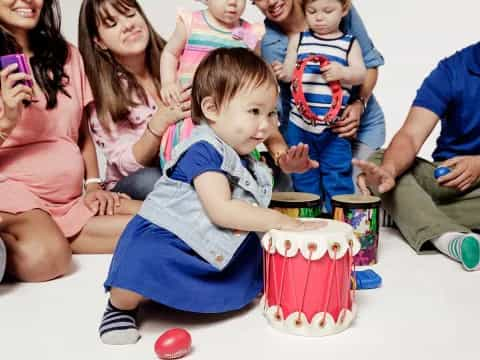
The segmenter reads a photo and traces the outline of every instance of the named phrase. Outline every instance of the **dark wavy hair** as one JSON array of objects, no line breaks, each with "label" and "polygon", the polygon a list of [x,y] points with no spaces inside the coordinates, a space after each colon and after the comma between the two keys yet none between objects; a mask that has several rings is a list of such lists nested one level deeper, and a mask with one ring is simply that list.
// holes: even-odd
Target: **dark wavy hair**
[{"label": "dark wavy hair", "polygon": [[139,84],[134,75],[118,62],[109,50],[102,50],[95,42],[95,38],[99,37],[98,28],[100,23],[106,23],[111,17],[105,5],[110,3],[120,14],[127,14],[134,8],[143,18],[147,25],[149,36],[149,42],[145,51],[146,66],[153,80],[157,93],[160,94],[161,83],[160,78],[160,57],[166,42],[156,33],[141,7],[136,0],[83,0],[81,7],[79,18],[78,38],[79,48],[84,60],[86,73],[91,86],[99,119],[103,127],[108,130],[112,122],[124,120],[129,114],[129,108],[139,105],[138,99],[141,103],[148,104],[147,94],[143,87]]},{"label": "dark wavy hair", "polygon": [[[55,108],[57,104],[57,96],[59,92],[69,96],[65,89],[69,79],[64,69],[69,53],[68,43],[62,35],[60,31],[61,25],[61,17],[60,8],[57,0],[44,0],[44,3],[37,26],[28,33],[29,46],[33,53],[30,62],[35,79],[45,95],[47,102],[46,108],[49,109]],[[13,35],[0,22],[0,55],[23,52],[23,51]]]}]

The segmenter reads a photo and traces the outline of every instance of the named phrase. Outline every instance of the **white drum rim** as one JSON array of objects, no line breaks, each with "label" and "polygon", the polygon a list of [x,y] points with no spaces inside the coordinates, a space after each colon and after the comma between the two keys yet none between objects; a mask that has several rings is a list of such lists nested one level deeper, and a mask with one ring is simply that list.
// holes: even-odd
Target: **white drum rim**
[{"label": "white drum rim", "polygon": [[[313,337],[320,337],[332,335],[342,332],[349,328],[355,319],[356,315],[356,305],[353,301],[352,305],[352,309],[341,309],[337,322],[329,312],[319,312],[313,315],[311,323],[307,321],[306,315],[302,312],[292,312],[287,318],[283,318],[283,310],[277,305],[271,305],[273,306],[263,308],[263,313],[271,327],[290,335]],[[301,321],[301,325],[292,325],[296,318],[300,317]],[[325,324],[323,327],[317,326],[321,319],[325,319]],[[281,315],[281,319],[276,319],[275,314],[279,311]]]},{"label": "white drum rim", "polygon": [[[295,257],[300,252],[305,259],[309,259],[308,242],[308,238],[312,238],[311,243],[315,245],[314,255],[310,260],[317,260],[321,258],[328,252],[331,259],[340,259],[347,254],[355,255],[361,250],[361,244],[358,238],[354,233],[353,227],[346,223],[336,220],[324,219],[302,218],[301,221],[324,221],[334,225],[338,229],[344,230],[343,232],[337,231],[328,231],[326,227],[316,230],[300,232],[279,230],[273,229],[263,235],[261,243],[264,250],[270,254],[278,253],[282,256],[291,257]],[[274,240],[280,233],[285,237],[280,241]],[[317,236],[325,239],[324,243],[314,240]],[[342,234],[342,239],[335,239],[334,234]],[[321,237],[316,232],[322,231]],[[347,251],[350,247],[351,251]]]}]

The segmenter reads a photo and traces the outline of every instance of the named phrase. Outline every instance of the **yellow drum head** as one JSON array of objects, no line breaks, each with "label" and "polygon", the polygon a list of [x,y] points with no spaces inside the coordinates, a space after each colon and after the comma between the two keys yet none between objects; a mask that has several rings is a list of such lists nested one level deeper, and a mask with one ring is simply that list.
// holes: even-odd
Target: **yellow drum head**
[{"label": "yellow drum head", "polygon": [[353,204],[362,205],[380,203],[381,199],[380,198],[375,196],[365,195],[350,194],[348,195],[337,195],[332,197],[332,200],[338,202],[338,203]]},{"label": "yellow drum head", "polygon": [[321,200],[319,196],[314,194],[297,192],[276,192],[272,194],[272,199],[270,203],[270,207],[291,217],[313,218],[321,216]]},{"label": "yellow drum head", "polygon": [[316,194],[297,192],[274,192],[272,195],[272,206],[285,207],[300,207],[304,206],[309,203],[316,204],[320,204],[320,197]]}]

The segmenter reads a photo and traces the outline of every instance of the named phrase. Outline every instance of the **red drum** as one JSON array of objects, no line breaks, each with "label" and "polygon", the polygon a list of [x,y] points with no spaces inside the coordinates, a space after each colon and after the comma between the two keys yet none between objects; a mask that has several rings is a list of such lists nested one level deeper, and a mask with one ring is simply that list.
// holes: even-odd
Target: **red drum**
[{"label": "red drum", "polygon": [[[353,257],[360,249],[360,243],[353,232],[353,228],[348,224],[333,220],[322,220],[327,222],[327,226],[316,230],[300,232],[272,230],[265,234],[262,240],[262,246],[264,250],[264,295],[263,299],[264,313],[269,323],[275,328],[294,335],[313,336],[324,336],[340,332],[349,327],[355,316],[356,310],[354,298],[354,290],[351,290],[351,278],[353,270]],[[301,219],[307,221],[319,221],[312,219]]]}]

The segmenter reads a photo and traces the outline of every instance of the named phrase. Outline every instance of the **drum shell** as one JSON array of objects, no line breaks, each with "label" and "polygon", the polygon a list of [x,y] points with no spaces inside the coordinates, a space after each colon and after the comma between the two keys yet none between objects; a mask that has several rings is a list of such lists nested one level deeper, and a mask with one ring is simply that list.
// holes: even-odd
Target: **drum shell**
[{"label": "drum shell", "polygon": [[361,249],[358,254],[354,256],[354,263],[359,266],[376,264],[378,260],[379,226],[379,221],[380,199],[374,201],[364,202],[352,202],[340,200],[334,196],[332,199],[333,219],[345,222],[351,225],[361,244]]},{"label": "drum shell", "polygon": [[[264,250],[264,294],[262,301],[265,316],[271,326],[292,335],[311,336],[322,336],[331,335],[347,329],[355,318],[356,310],[354,290],[351,286],[353,267],[353,255],[359,251],[360,245],[350,225],[333,220],[323,220],[328,226],[309,232],[301,232],[272,230],[265,234],[262,240],[262,246]],[[306,219],[303,221],[321,221],[314,219]]]}]

